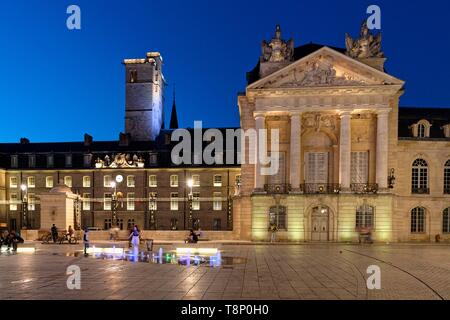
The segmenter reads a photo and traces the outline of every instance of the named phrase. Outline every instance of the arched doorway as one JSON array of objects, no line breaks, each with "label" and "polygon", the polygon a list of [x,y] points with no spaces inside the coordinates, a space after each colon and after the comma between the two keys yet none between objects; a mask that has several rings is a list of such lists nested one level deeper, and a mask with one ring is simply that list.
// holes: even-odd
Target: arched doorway
[{"label": "arched doorway", "polygon": [[319,205],[313,208],[311,215],[311,241],[330,241],[329,233],[330,235],[330,209],[326,206]]}]

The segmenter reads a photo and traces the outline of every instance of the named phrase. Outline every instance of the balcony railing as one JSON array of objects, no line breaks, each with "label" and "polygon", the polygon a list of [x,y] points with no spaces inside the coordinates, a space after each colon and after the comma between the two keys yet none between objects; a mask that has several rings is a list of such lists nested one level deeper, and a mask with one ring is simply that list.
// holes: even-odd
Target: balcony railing
[{"label": "balcony railing", "polygon": [[351,184],[351,190],[353,193],[360,194],[376,194],[378,191],[378,184],[360,183],[353,183],[355,184]]},{"label": "balcony railing", "polygon": [[430,193],[429,188],[414,188],[413,186],[412,191],[412,193],[415,194],[428,194]]},{"label": "balcony railing", "polygon": [[340,184],[329,184],[311,183],[307,183],[302,185],[302,189],[304,194],[338,194],[340,191]]},{"label": "balcony railing", "polygon": [[291,188],[290,184],[267,184],[265,185],[264,186],[264,191],[268,193],[269,194],[288,194],[291,189]]}]

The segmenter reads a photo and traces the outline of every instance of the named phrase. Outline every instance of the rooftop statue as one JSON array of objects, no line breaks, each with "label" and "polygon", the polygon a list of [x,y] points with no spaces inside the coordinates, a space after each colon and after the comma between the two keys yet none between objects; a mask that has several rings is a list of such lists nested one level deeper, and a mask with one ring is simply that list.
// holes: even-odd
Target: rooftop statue
[{"label": "rooftop statue", "polygon": [[269,42],[262,40],[262,49],[261,62],[275,62],[292,61],[294,52],[294,43],[292,39],[285,41],[281,38],[281,30],[278,24],[276,27],[275,37]]},{"label": "rooftop statue", "polygon": [[365,20],[361,27],[360,35],[359,39],[354,39],[348,34],[346,34],[346,43],[347,55],[353,58],[383,58],[384,54],[381,50],[381,33],[379,33],[375,36],[371,34],[367,26],[367,22]]}]

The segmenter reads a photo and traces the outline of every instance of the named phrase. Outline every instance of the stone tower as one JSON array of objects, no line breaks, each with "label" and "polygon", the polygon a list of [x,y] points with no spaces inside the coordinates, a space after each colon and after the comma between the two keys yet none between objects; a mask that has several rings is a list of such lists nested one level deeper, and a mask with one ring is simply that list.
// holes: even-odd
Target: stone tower
[{"label": "stone tower", "polygon": [[144,59],[124,59],[126,81],[125,124],[125,133],[129,135],[133,141],[145,141],[154,140],[158,136],[163,124],[164,89],[165,83],[162,71],[163,60],[159,52],[149,52]]}]

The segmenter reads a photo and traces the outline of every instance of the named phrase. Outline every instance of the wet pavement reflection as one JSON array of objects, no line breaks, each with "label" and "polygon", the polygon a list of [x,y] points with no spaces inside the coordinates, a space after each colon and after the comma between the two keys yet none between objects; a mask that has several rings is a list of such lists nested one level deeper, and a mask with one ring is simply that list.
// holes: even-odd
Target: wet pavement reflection
[{"label": "wet pavement reflection", "polygon": [[222,252],[218,250],[216,254],[202,255],[198,255],[187,253],[181,254],[177,254],[175,250],[171,250],[164,252],[161,247],[157,252],[150,252],[138,251],[137,249],[120,252],[92,252],[86,255],[81,251],[69,252],[64,255],[74,257],[80,257],[84,256],[97,259],[106,260],[112,260],[158,264],[167,264],[187,266],[198,266],[213,267],[230,266],[238,264],[243,264],[247,261],[245,258],[222,256]]}]

